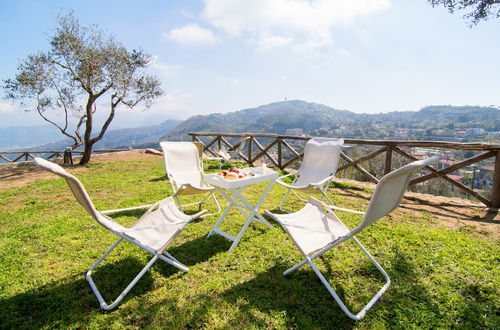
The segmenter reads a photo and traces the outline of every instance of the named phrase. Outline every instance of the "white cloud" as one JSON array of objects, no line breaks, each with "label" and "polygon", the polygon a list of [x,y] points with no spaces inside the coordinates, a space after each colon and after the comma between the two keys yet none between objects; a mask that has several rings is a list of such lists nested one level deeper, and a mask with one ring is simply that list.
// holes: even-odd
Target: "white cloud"
[{"label": "white cloud", "polygon": [[208,45],[217,43],[220,40],[213,34],[212,30],[203,28],[194,23],[190,23],[181,27],[173,29],[168,33],[164,35],[164,39],[172,40],[186,46],[191,46]]},{"label": "white cloud", "polygon": [[386,9],[390,6],[390,0],[251,0],[206,0],[203,16],[211,25],[220,29],[232,36],[245,36],[257,40],[257,46],[262,49],[286,45],[294,42],[294,49],[301,51],[329,46],[333,43],[332,33],[334,27],[348,24],[358,17],[370,14]]},{"label": "white cloud", "polygon": [[159,74],[163,76],[170,76],[178,74],[181,71],[182,67],[177,65],[170,65],[163,63],[159,62],[159,58],[157,55],[153,55],[151,61],[150,68],[157,72]]},{"label": "white cloud", "polygon": [[260,37],[258,41],[259,49],[262,50],[267,50],[272,48],[281,47],[291,43],[293,40],[292,38],[274,35],[269,35],[271,36],[264,36]]},{"label": "white cloud", "polygon": [[165,95],[156,100],[151,109],[152,112],[173,112],[180,111],[185,112],[183,111],[191,110],[190,102],[193,97],[180,90],[176,90],[170,91],[167,90]]},{"label": "white cloud", "polygon": [[8,103],[4,103],[0,102],[0,114],[4,114],[13,113],[14,111],[14,106],[12,104]]}]

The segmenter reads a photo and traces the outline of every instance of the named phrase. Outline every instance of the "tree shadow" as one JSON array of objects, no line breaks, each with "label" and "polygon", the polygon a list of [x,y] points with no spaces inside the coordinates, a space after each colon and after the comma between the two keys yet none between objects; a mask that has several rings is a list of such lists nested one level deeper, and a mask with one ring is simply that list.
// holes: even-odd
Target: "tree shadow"
[{"label": "tree shadow", "polygon": [[[208,260],[217,254],[228,250],[231,242],[221,236],[216,235],[206,238],[205,236],[190,240],[180,245],[171,248],[167,248],[167,252],[177,259],[180,262],[186,266],[193,266]],[[177,272],[177,269],[164,262],[157,262],[153,267],[157,269],[163,276],[170,276]]]},{"label": "tree shadow", "polygon": [[[8,298],[0,298],[0,328],[64,328],[77,326],[89,319],[96,310],[100,310],[99,304],[83,274],[64,278],[55,282],[51,282],[36,288]],[[144,261],[131,257],[126,257],[114,262],[100,266],[93,272],[93,278],[105,300],[109,303],[118,296],[128,284],[145,265]],[[148,271],[125,297],[123,301],[145,294],[153,288],[153,279]]]},{"label": "tree shadow", "polygon": [[[124,303],[130,299],[134,299],[151,291],[155,285],[150,270],[156,270],[164,277],[169,277],[183,272],[159,259],[144,275],[127,295],[116,309],[106,312],[100,309],[99,304],[88,283],[83,273],[58,280],[8,298],[0,298],[0,329],[7,328],[58,328],[79,327],[86,324],[97,313],[112,313]],[[105,261],[94,270],[92,277],[106,302],[110,303],[116,298],[144,267],[152,256],[145,252],[143,257],[120,257],[118,261],[109,262]],[[228,241],[221,237],[216,236],[209,238],[201,237],[171,248],[167,251],[188,267],[207,260],[218,253],[226,251],[230,245]],[[128,212],[136,213],[136,209]]]},{"label": "tree shadow", "polygon": [[[251,280],[234,286],[223,293],[222,297],[232,304],[238,304],[240,317],[249,320],[258,327],[266,327],[262,320],[255,316],[255,309],[270,315],[278,313],[286,315],[287,327],[296,328],[341,328],[350,329],[355,326],[355,321],[348,318],[336,304],[312,270],[302,270],[284,277],[283,272],[289,267],[278,264],[259,274]],[[340,289],[337,293],[342,297],[344,292]]]},{"label": "tree shadow", "polygon": [[149,182],[159,182],[168,181],[168,179],[166,175],[156,178],[150,179]]}]

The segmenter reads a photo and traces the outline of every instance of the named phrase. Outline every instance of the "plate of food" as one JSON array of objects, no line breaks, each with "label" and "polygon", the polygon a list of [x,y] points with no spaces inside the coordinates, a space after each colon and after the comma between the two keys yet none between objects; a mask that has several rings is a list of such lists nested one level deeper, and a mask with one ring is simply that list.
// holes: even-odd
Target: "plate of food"
[{"label": "plate of food", "polygon": [[254,168],[250,167],[241,169],[234,167],[229,170],[222,170],[216,173],[209,174],[205,175],[205,181],[210,184],[223,188],[232,188],[249,185],[250,184],[272,180],[278,177],[278,173],[269,169]]},{"label": "plate of food", "polygon": [[217,173],[218,176],[222,177],[227,180],[232,180],[243,179],[247,177],[252,177],[256,175],[257,174],[253,171],[246,170],[242,169],[241,170],[235,167],[234,167],[229,170],[223,170]]}]

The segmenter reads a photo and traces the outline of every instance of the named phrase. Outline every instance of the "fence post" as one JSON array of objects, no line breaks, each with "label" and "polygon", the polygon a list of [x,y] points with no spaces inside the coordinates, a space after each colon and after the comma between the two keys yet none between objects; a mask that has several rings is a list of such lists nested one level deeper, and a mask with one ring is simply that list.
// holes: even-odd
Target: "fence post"
[{"label": "fence post", "polygon": [[278,166],[282,171],[283,169],[283,165],[282,158],[283,160],[282,153],[282,139],[280,138],[278,138],[278,144],[277,148],[278,158]]},{"label": "fence post", "polygon": [[248,155],[247,160],[248,158],[248,163],[249,165],[253,164],[252,159],[252,149],[253,141],[253,137],[250,137],[249,141],[248,142]]},{"label": "fence post", "polygon": [[391,146],[386,146],[386,151],[385,164],[384,175],[390,173],[392,168],[392,150]]},{"label": "fence post", "polygon": [[497,151],[495,158],[494,175],[492,191],[491,204],[491,208],[495,208],[496,209],[500,208],[500,151]]},{"label": "fence post", "polygon": [[69,147],[65,149],[63,159],[63,164],[66,165],[73,165],[72,153],[72,149],[73,148]]}]

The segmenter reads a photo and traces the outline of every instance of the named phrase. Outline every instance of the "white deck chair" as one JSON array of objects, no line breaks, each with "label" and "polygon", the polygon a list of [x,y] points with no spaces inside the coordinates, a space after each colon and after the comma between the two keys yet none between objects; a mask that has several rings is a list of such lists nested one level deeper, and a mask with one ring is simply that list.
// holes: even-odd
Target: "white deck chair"
[{"label": "white deck chair", "polygon": [[[152,205],[137,221],[132,227],[128,228],[117,223],[104,214],[133,209],[133,208],[104,211],[100,212],[96,210],[85,189],[78,179],[58,165],[43,159],[35,157],[34,161],[39,167],[65,178],[75,198],[83,207],[100,225],[119,236],[118,240],[91,266],[86,274],[86,278],[99,302],[101,308],[105,310],[113,309],[124,297],[154,263],[158,258],[187,273],[188,268],[168,253],[166,248],[184,228],[188,222],[202,215],[206,209],[192,216],[187,216],[178,210],[172,197],[167,198]],[[93,271],[108,255],[111,251],[119,245],[124,239],[152,254],[153,257],[116,299],[110,304],[106,303],[95,284],[91,276]]]},{"label": "white deck chair", "polygon": [[[159,143],[163,151],[165,167],[168,179],[174,194],[173,196],[176,201],[178,206],[182,211],[185,206],[198,205],[200,209],[202,204],[208,197],[212,197],[217,207],[217,212],[205,215],[212,215],[220,212],[220,206],[214,194],[214,188],[205,182],[203,178],[203,169],[197,146],[191,142],[170,142],[164,141]],[[181,204],[180,195],[197,195],[200,194],[206,194],[199,203]]]},{"label": "white deck chair", "polygon": [[238,167],[233,163],[231,161],[231,159],[235,156],[236,156],[241,152],[242,152],[245,146],[247,141],[251,138],[248,137],[244,137],[239,143],[236,148],[227,150],[224,146],[221,146],[217,153],[222,159],[224,161],[228,164],[233,167]]},{"label": "white deck chair", "polygon": [[[377,301],[390,285],[390,279],[385,271],[354,236],[368,226],[398,207],[410,180],[410,176],[424,167],[438,160],[438,156],[413,162],[384,176],[377,185],[365,213],[346,209],[341,210],[364,214],[363,221],[355,228],[350,231],[330,209],[341,209],[331,207],[312,197],[309,198],[308,204],[298,212],[290,214],[276,214],[266,211],[266,215],[270,216],[282,225],[302,254],[305,259],[296,265],[285,271],[284,276],[308,263],[341,308],[351,319],[358,320],[364,317],[366,313]],[[386,279],[386,283],[360,312],[356,314],[351,313],[316,266],[313,260],[351,237]]]},{"label": "white deck chair", "polygon": [[280,210],[287,212],[283,207],[291,191],[298,199],[308,202],[299,196],[295,191],[300,191],[308,193],[320,192],[322,195],[321,199],[326,198],[329,203],[334,204],[328,197],[326,193],[331,182],[335,175],[338,166],[341,150],[344,140],[342,139],[320,138],[312,138],[307,142],[305,147],[303,161],[298,173],[296,173],[294,181],[290,184],[283,182],[282,179],[293,174],[289,174],[281,177],[275,181],[288,189],[279,206]]}]

